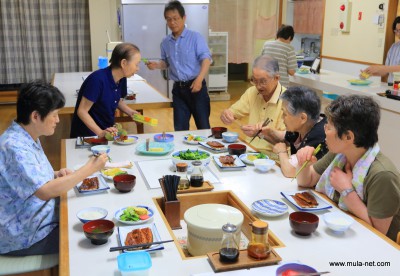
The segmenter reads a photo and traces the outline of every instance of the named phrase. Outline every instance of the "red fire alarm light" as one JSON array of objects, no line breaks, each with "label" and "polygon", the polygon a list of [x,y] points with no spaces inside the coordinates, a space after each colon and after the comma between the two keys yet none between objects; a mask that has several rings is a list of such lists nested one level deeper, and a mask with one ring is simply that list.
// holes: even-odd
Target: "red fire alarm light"
[{"label": "red fire alarm light", "polygon": [[344,23],[342,22],[341,21],[339,26],[341,30],[342,29],[344,28]]},{"label": "red fire alarm light", "polygon": [[346,8],[344,4],[343,3],[340,7],[341,12],[342,11],[345,11],[345,7]]}]

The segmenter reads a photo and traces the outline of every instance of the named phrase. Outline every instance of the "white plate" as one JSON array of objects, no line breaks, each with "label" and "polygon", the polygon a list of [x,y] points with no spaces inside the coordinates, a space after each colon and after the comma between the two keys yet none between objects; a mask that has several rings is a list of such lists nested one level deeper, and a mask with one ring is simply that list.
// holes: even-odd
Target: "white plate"
[{"label": "white plate", "polygon": [[147,206],[139,205],[135,206],[136,207],[141,207],[147,209],[148,211],[149,218],[145,220],[131,221],[124,221],[120,219],[120,217],[123,213],[124,211],[127,207],[122,208],[116,211],[114,215],[115,219],[120,222],[124,224],[133,225],[141,224],[145,223],[149,221],[153,218],[154,213],[152,209]]},{"label": "white plate", "polygon": [[[245,164],[250,165],[254,165],[254,162],[248,159],[247,157],[253,155],[251,156],[256,156],[260,153],[244,153],[246,154],[241,154],[239,157]],[[265,159],[269,159],[269,158],[267,155],[266,158],[262,158]]]},{"label": "white plate", "polygon": [[115,140],[120,137],[118,136],[114,137],[114,142],[121,145],[128,145],[133,144],[137,142],[139,138],[137,136],[129,135],[128,134],[128,139],[123,141],[121,141]]},{"label": "white plate", "polygon": [[[318,196],[310,190],[301,190],[303,191],[299,191],[281,192],[281,193],[286,199],[300,210],[303,211],[316,211],[328,209],[333,207]],[[293,198],[292,196],[296,194],[296,193],[300,193],[303,192],[308,192],[312,194],[316,199],[319,205],[315,207],[304,208],[299,206]]]},{"label": "white plate", "polygon": [[88,178],[97,177],[99,182],[99,188],[95,190],[87,190],[89,191],[84,190],[80,190],[80,185],[81,187],[82,182],[79,183],[75,186],[79,193],[84,194],[90,194],[102,192],[107,190],[111,188],[109,186],[107,183],[104,179],[105,178],[99,177],[99,174],[95,175],[93,175],[88,177]]},{"label": "white plate", "polygon": [[[135,229],[145,228],[148,227],[152,230],[153,236],[153,242],[157,242],[161,241],[161,239],[156,227],[157,226],[153,223],[151,224],[147,224],[135,226],[128,226],[118,227],[118,235],[120,242],[121,246],[125,246],[125,240],[128,233]],[[149,252],[159,250],[163,250],[164,248],[163,244],[156,244],[151,246],[150,247],[150,248],[144,250]],[[129,252],[129,250],[121,250],[124,252]],[[143,251],[143,249],[141,250],[133,250],[136,251]]]},{"label": "white plate", "polygon": [[[115,176],[109,176],[105,174],[104,175],[104,171],[109,170],[115,169],[116,168],[113,168],[109,169],[102,169],[101,171],[101,175],[105,178],[109,180],[113,180],[113,177]],[[118,168],[122,171],[128,172],[129,171],[125,168]]]},{"label": "white plate", "polygon": [[196,139],[198,137],[202,139],[201,141],[194,140],[194,139],[190,141],[187,140],[189,136],[190,135],[186,135],[183,139],[183,143],[184,142],[188,144],[196,145],[200,143],[198,142],[203,142],[207,140],[207,137],[203,136],[195,135],[192,136],[195,136]]},{"label": "white plate", "polygon": [[225,166],[219,161],[219,157],[221,156],[213,156],[213,158],[215,162],[219,167],[220,169],[227,170],[235,170],[245,168],[246,166],[238,157],[237,155],[233,155],[231,156],[235,158],[234,165],[232,166]]},{"label": "white plate", "polygon": [[[212,147],[207,144],[208,140],[207,142],[199,142],[199,146],[200,145],[212,151],[217,152],[226,152],[228,150],[225,144],[223,148],[217,149]],[[222,144],[224,144],[220,142],[222,141],[216,141]],[[212,141],[214,140],[209,140]]]},{"label": "white plate", "polygon": [[251,207],[253,211],[263,216],[275,217],[278,216],[285,214],[288,210],[288,206],[284,203],[282,201],[267,199],[261,199],[263,200],[259,200],[252,203]]}]

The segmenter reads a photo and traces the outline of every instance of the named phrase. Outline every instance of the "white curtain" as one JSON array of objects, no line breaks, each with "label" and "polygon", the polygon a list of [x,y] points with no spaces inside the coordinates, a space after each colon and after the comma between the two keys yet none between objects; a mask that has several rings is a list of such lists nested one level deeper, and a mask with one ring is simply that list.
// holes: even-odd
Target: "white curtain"
[{"label": "white curtain", "polygon": [[277,26],[277,16],[279,5],[278,0],[211,0],[210,3],[209,23],[211,30],[215,32],[222,31],[229,33],[229,45],[228,62],[233,63],[251,63],[256,55],[253,51],[256,39],[260,39],[267,40],[275,37]]},{"label": "white curtain", "polygon": [[91,70],[89,14],[88,0],[18,0],[6,1],[0,0],[0,84],[7,84],[22,83],[32,80],[39,79],[50,81],[53,74],[57,72],[86,71]]}]

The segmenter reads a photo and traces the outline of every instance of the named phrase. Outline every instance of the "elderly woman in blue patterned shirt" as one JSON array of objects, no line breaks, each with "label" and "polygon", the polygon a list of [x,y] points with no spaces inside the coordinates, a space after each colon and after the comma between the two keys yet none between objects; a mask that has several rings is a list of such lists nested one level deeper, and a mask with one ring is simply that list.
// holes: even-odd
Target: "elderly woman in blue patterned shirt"
[{"label": "elderly woman in blue patterned shirt", "polygon": [[59,237],[58,228],[57,197],[72,188],[78,183],[95,172],[103,168],[107,160],[107,156],[93,157],[81,168],[75,172],[65,169],[54,171],[43,150],[39,140],[39,136],[49,136],[54,134],[56,126],[59,121],[58,112],[65,104],[64,96],[58,89],[48,84],[40,82],[32,82],[22,87],[18,94],[17,107],[17,118],[0,137],[0,254],[20,256],[58,253],[58,243]]}]

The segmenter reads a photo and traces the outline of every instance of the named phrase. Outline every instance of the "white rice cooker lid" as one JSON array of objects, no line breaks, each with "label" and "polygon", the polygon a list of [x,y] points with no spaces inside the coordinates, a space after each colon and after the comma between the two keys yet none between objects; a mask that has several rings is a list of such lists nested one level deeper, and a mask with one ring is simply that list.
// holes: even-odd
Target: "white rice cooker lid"
[{"label": "white rice cooker lid", "polygon": [[242,224],[244,217],[242,213],[237,209],[231,206],[220,204],[202,204],[190,208],[185,212],[184,217],[185,222],[190,226],[198,227],[205,229],[222,229],[223,225],[229,222],[237,226]]}]

